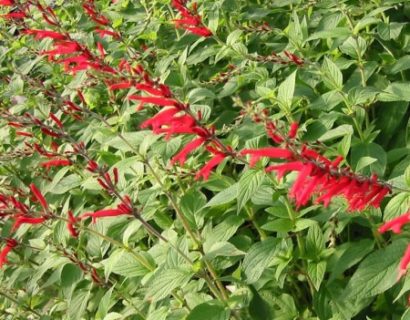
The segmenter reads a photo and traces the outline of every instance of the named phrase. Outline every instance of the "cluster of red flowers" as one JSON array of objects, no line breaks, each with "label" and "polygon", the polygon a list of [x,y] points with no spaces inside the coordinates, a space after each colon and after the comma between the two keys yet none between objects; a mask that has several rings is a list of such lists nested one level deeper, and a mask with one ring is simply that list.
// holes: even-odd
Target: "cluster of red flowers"
[{"label": "cluster of red flowers", "polygon": [[194,8],[190,11],[187,7],[187,0],[172,0],[172,5],[181,15],[183,19],[175,19],[174,22],[177,27],[180,27],[197,35],[205,37],[208,37],[212,35],[212,32],[206,27],[203,24],[201,16],[197,12],[197,4],[195,3],[191,6]]},{"label": "cluster of red flowers", "polygon": [[348,211],[361,211],[370,206],[378,208],[382,200],[390,191],[389,187],[378,182],[376,174],[370,178],[362,177],[355,174],[348,168],[340,168],[339,166],[343,159],[339,157],[332,161],[307,146],[302,146],[301,152],[292,147],[291,149],[290,144],[297,134],[297,124],[292,124],[287,138],[282,137],[278,134],[274,132],[274,127],[273,123],[269,122],[267,127],[271,137],[278,143],[287,142],[286,148],[270,147],[259,149],[246,149],[241,151],[241,155],[250,155],[250,166],[253,166],[261,157],[266,157],[285,160],[284,163],[268,166],[266,172],[276,171],[279,180],[288,172],[295,171],[299,173],[289,193],[290,197],[295,200],[296,206],[299,207],[306,205],[313,195],[317,195],[315,202],[321,203],[326,207],[335,196],[343,196],[349,204]]},{"label": "cluster of red flowers", "polygon": [[[9,20],[18,20],[23,19],[27,17],[27,14],[25,13],[25,9],[27,9],[27,6],[26,5],[22,6],[22,5],[16,10],[14,10],[6,14],[2,15],[0,15],[0,17]],[[3,6],[10,7],[15,5],[15,1],[13,0],[0,0],[0,5]]]}]

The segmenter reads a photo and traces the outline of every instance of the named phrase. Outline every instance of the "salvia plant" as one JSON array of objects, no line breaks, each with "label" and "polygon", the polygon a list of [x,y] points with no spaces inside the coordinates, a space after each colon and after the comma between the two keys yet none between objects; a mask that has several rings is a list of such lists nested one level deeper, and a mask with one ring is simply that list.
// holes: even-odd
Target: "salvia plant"
[{"label": "salvia plant", "polygon": [[410,319],[410,231],[410,157],[408,136],[410,91],[410,2],[391,0],[352,1],[314,0],[202,0],[197,2],[185,0],[0,0],[0,319],[144,319],[148,320],[309,319]]}]

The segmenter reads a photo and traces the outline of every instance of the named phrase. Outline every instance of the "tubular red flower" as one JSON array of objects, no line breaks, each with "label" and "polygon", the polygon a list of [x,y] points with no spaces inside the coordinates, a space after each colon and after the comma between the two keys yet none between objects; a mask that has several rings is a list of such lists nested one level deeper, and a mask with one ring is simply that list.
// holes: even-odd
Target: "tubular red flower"
[{"label": "tubular red flower", "polygon": [[154,88],[152,84],[143,83],[139,83],[135,85],[135,88],[139,90],[144,91],[155,96],[162,97],[168,97],[171,95],[166,94],[163,90]]},{"label": "tubular red flower", "polygon": [[127,89],[131,87],[133,85],[131,81],[124,81],[126,82],[121,82],[113,84],[109,86],[109,90],[113,91],[116,90],[123,89]]},{"label": "tubular red flower", "polygon": [[139,101],[143,104],[151,103],[159,106],[175,106],[177,105],[177,101],[173,99],[169,99],[160,97],[145,97],[134,95],[132,95],[128,97],[130,100],[135,100]]},{"label": "tubular red flower", "polygon": [[212,33],[208,28],[204,27],[184,27],[184,29],[189,31],[194,34],[205,37],[209,37],[212,36]]},{"label": "tubular red flower", "polygon": [[68,214],[67,228],[69,232],[72,237],[77,238],[79,234],[78,235],[78,231],[75,229],[75,225],[79,219],[74,216],[72,211],[70,210],[69,209]]},{"label": "tubular red flower", "polygon": [[69,166],[73,164],[72,163],[70,160],[66,159],[56,159],[48,161],[41,163],[40,162],[40,167],[41,166],[48,169],[51,167],[65,166]]},{"label": "tubular red flower", "polygon": [[0,0],[0,5],[5,6],[12,6],[14,5],[14,1],[10,0]]},{"label": "tubular red flower", "polygon": [[100,35],[100,37],[111,36],[115,38],[120,38],[120,35],[116,32],[108,30],[102,29],[95,29],[94,31]]},{"label": "tubular red flower", "polygon": [[63,128],[63,126],[62,122],[58,119],[56,115],[54,115],[51,111],[49,114],[50,118],[54,121],[59,128]]},{"label": "tubular red flower", "polygon": [[293,139],[294,139],[297,133],[298,129],[299,126],[297,122],[293,122],[290,127],[289,133],[288,134],[288,138]]},{"label": "tubular red flower", "polygon": [[266,148],[254,149],[244,149],[239,153],[242,155],[251,155],[250,163],[250,167],[253,167],[258,160],[263,157],[267,157],[281,159],[290,159],[293,157],[293,153],[290,151],[286,149],[279,148],[273,147],[264,147]]},{"label": "tubular red flower", "polygon": [[187,155],[192,152],[196,149],[200,147],[206,140],[205,138],[201,137],[195,139],[190,142],[177,154],[172,158],[171,163],[173,165],[177,162],[179,161],[180,165],[183,166],[186,160]]},{"label": "tubular red flower", "polygon": [[202,176],[203,180],[208,180],[210,174],[212,169],[218,165],[224,160],[226,156],[225,154],[221,152],[216,152],[218,153],[214,153],[214,154],[210,161],[198,171],[195,177],[196,180],[199,180]]},{"label": "tubular red flower", "polygon": [[302,162],[300,161],[293,161],[295,162],[290,162],[278,165],[274,165],[268,166],[265,170],[266,172],[277,171],[277,178],[280,179],[288,172],[291,171],[301,171],[304,166]]},{"label": "tubular red flower", "polygon": [[147,126],[151,126],[154,131],[155,131],[160,128],[161,128],[161,126],[170,122],[175,114],[179,112],[179,110],[173,107],[174,108],[169,108],[162,111],[158,113],[154,116],[152,118],[148,119],[139,126],[143,129],[149,127]]},{"label": "tubular red flower", "polygon": [[130,212],[126,212],[123,210],[116,208],[118,209],[109,209],[101,210],[94,212],[90,213],[86,213],[80,216],[81,219],[85,219],[89,217],[92,217],[92,222],[95,223],[98,218],[111,217],[123,215],[128,215],[132,214]]},{"label": "tubular red flower", "polygon": [[47,128],[42,127],[40,130],[46,135],[57,138],[60,136],[59,134]]},{"label": "tubular red flower", "polygon": [[407,247],[399,266],[399,272],[398,279],[400,279],[405,273],[406,275],[407,268],[410,262],[410,243]]},{"label": "tubular red flower", "polygon": [[31,224],[33,225],[40,224],[46,221],[47,220],[43,217],[36,218],[24,216],[25,215],[18,215],[12,227],[12,232],[16,231],[22,224]]},{"label": "tubular red flower", "polygon": [[38,201],[40,203],[44,210],[48,211],[48,204],[46,200],[38,188],[32,183],[30,184],[30,188],[33,194]]},{"label": "tubular red flower", "polygon": [[28,132],[20,131],[16,131],[16,135],[21,136],[29,137],[33,137],[33,134]]},{"label": "tubular red flower", "polygon": [[35,39],[40,39],[49,38],[57,40],[65,40],[66,38],[66,36],[57,32],[52,31],[48,30],[40,30],[32,29],[23,30],[25,31],[23,32],[29,35],[34,35],[35,37]]},{"label": "tubular red flower", "polygon": [[381,234],[389,230],[397,234],[401,233],[401,230],[404,225],[409,223],[410,221],[410,211],[398,217],[384,223],[378,230]]},{"label": "tubular red flower", "polygon": [[1,15],[0,16],[1,17],[5,18],[3,19],[11,20],[15,19],[16,20],[23,19],[27,17],[26,13],[25,13],[21,11],[16,11],[18,12],[12,12],[7,14]]},{"label": "tubular red flower", "polygon": [[4,264],[8,263],[7,256],[13,248],[15,248],[18,244],[16,240],[12,239],[6,239],[6,245],[0,253],[0,268],[2,268]]}]

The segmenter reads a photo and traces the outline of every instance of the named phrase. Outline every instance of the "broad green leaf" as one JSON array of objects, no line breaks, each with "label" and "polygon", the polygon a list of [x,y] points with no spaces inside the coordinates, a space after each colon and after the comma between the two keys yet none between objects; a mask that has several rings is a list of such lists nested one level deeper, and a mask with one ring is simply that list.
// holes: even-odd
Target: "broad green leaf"
[{"label": "broad green leaf", "polygon": [[280,240],[270,238],[258,243],[254,244],[249,250],[245,256],[243,263],[243,269],[245,274],[247,278],[247,283],[251,284],[256,282],[261,276],[267,267],[271,264],[276,252],[277,246]]},{"label": "broad green leaf", "polygon": [[327,265],[326,261],[320,261],[318,262],[310,261],[308,262],[307,271],[308,275],[311,280],[316,291],[318,291],[322,282],[323,281],[326,269],[326,265]]},{"label": "broad green leaf", "polygon": [[69,263],[64,266],[61,272],[61,285],[64,287],[70,287],[74,285],[81,279],[83,274],[81,270],[78,266],[71,263]]},{"label": "broad green leaf", "polygon": [[360,264],[358,268],[349,281],[345,291],[347,297],[358,299],[368,298],[381,293],[387,290],[397,283],[398,271],[398,265],[406,246],[406,241],[396,241],[385,248],[376,251],[365,258]]},{"label": "broad green leaf", "polygon": [[351,161],[352,167],[356,170],[361,161],[366,161],[364,160],[360,160],[364,157],[377,159],[378,160],[370,164],[363,168],[362,173],[368,175],[375,173],[380,176],[383,176],[386,168],[387,161],[387,157],[386,153],[383,148],[379,145],[374,143],[361,143],[354,146],[351,151]]},{"label": "broad green leaf", "polygon": [[283,107],[285,111],[289,111],[291,109],[294,93],[295,87],[296,71],[290,75],[279,85],[277,99],[282,107]]},{"label": "broad green leaf", "polygon": [[349,125],[345,124],[347,125],[342,125],[334,129],[328,131],[321,136],[318,140],[321,141],[326,141],[341,137],[345,137],[353,134],[353,129],[351,125]]},{"label": "broad green leaf", "polygon": [[82,319],[84,314],[86,310],[87,305],[91,295],[91,292],[87,290],[78,290],[73,293],[73,297],[72,298],[69,302],[68,312],[68,316],[70,320],[75,320]]},{"label": "broad green leaf", "polygon": [[211,260],[219,256],[225,257],[234,256],[244,255],[246,253],[242,251],[237,249],[234,245],[230,243],[225,241],[226,242],[217,242],[212,245],[205,253],[205,258],[209,260]]},{"label": "broad green leaf", "polygon": [[257,191],[261,185],[265,176],[263,171],[259,170],[247,170],[240,179],[238,183],[237,207],[238,214],[242,209]]},{"label": "broad green leaf", "polygon": [[330,89],[335,90],[341,90],[343,86],[343,76],[341,72],[334,62],[333,63],[330,59],[326,58],[323,63],[322,67],[323,77],[324,84]]},{"label": "broad green leaf", "polygon": [[230,317],[230,312],[224,306],[217,302],[210,301],[202,304],[197,305],[190,313],[186,319],[187,320],[228,320]]},{"label": "broad green leaf", "polygon": [[389,201],[384,210],[383,217],[383,221],[388,221],[397,217],[404,214],[409,211],[410,205],[410,193],[404,193],[404,192],[396,195]]},{"label": "broad green leaf", "polygon": [[165,298],[170,295],[173,290],[177,288],[182,288],[188,283],[192,276],[192,272],[186,270],[178,269],[169,269],[165,270],[158,270],[151,280],[151,283],[146,297],[152,301],[158,301]]},{"label": "broad green leaf", "polygon": [[206,207],[210,207],[222,205],[230,202],[237,198],[239,190],[239,184],[233,184],[233,185],[215,195],[205,206]]}]

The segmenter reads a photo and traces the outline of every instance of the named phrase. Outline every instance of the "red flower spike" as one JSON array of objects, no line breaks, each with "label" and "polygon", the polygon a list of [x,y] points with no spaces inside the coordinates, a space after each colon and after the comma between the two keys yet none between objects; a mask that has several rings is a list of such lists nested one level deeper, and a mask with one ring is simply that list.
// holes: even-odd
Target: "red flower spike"
[{"label": "red flower spike", "polygon": [[192,152],[196,149],[200,147],[206,140],[205,138],[201,137],[195,139],[190,142],[177,154],[172,158],[171,163],[173,165],[177,162],[179,162],[181,166],[183,166],[186,160],[187,155]]},{"label": "red flower spike", "polygon": [[34,35],[35,37],[35,39],[40,40],[40,39],[49,38],[56,40],[66,40],[66,36],[57,32],[46,30],[42,30],[28,29],[23,32],[29,35]]},{"label": "red flower spike", "polygon": [[60,137],[60,135],[47,128],[42,127],[41,130],[44,134],[52,137],[56,138]]},{"label": "red flower spike", "polygon": [[48,209],[48,204],[46,200],[38,188],[32,183],[30,184],[30,188],[33,194],[41,205],[46,212]]},{"label": "red flower spike", "polygon": [[409,223],[410,221],[410,211],[406,213],[383,224],[378,230],[381,234],[389,230],[397,234],[401,233],[401,230],[404,225]]},{"label": "red flower spike", "polygon": [[0,0],[0,5],[5,6],[12,6],[14,5],[14,1],[10,0]]},{"label": "red flower spike", "polygon": [[204,27],[186,27],[184,28],[194,34],[205,37],[209,37],[213,35],[212,33],[208,28]]},{"label": "red flower spike", "polygon": [[299,161],[294,161],[296,162],[290,162],[278,165],[273,165],[269,166],[264,170],[267,172],[276,171],[277,178],[280,180],[287,172],[292,171],[300,171],[303,169],[304,165],[303,163]]},{"label": "red flower spike", "polygon": [[99,42],[97,42],[97,46],[99,53],[101,57],[101,59],[104,59],[105,57],[105,51],[103,45]]},{"label": "red flower spike", "polygon": [[95,172],[97,171],[99,167],[97,163],[93,160],[90,160],[88,163],[87,170],[89,170],[89,171],[94,173]]},{"label": "red flower spike", "polygon": [[55,159],[45,162],[41,163],[40,166],[41,166],[48,169],[51,167],[68,166],[72,165],[72,163],[70,160],[64,159]]},{"label": "red flower spike", "polygon": [[410,243],[407,247],[402,259],[399,266],[399,271],[398,280],[404,275],[406,274],[407,268],[410,262]]},{"label": "red flower spike", "polygon": [[113,84],[109,86],[109,90],[113,91],[116,90],[123,89],[127,89],[133,86],[131,81],[125,81],[127,82],[122,82]]},{"label": "red flower spike", "polygon": [[9,238],[10,239],[6,239],[6,245],[0,253],[0,268],[2,268],[4,264],[8,263],[7,256],[11,250],[17,246],[18,244],[16,240]]},{"label": "red flower spike", "polygon": [[27,15],[23,12],[20,11],[16,12],[12,12],[7,14],[1,15],[0,16],[1,17],[5,18],[4,19],[10,20],[17,19],[15,20],[22,19],[23,19],[27,17]]},{"label": "red flower spike", "polygon": [[290,127],[289,134],[288,132],[288,137],[289,139],[293,139],[295,138],[299,127],[298,123],[294,122],[293,122]]},{"label": "red flower spike", "polygon": [[225,159],[226,155],[220,152],[219,152],[215,154],[214,155],[209,162],[198,171],[195,177],[195,180],[199,180],[202,176],[203,180],[208,180],[210,174],[212,169],[218,165]]},{"label": "red flower spike", "polygon": [[114,179],[114,183],[117,184],[119,180],[119,175],[118,170],[119,169],[115,168],[113,170]]},{"label": "red flower spike", "polygon": [[81,219],[85,219],[89,217],[92,217],[92,222],[95,223],[98,218],[111,217],[123,215],[130,215],[130,213],[128,212],[124,212],[123,210],[116,208],[118,209],[109,209],[101,210],[94,212],[90,213],[86,213],[80,216]]},{"label": "red flower spike", "polygon": [[99,34],[100,37],[111,36],[117,39],[120,38],[120,35],[116,32],[108,30],[100,29],[95,29],[94,31]]},{"label": "red flower spike", "polygon": [[279,148],[273,147],[264,147],[266,148],[256,149],[244,149],[239,153],[242,155],[251,155],[250,163],[250,167],[253,167],[260,158],[265,157],[281,159],[290,159],[293,157],[293,153],[290,151],[286,149]]},{"label": "red flower spike", "polygon": [[16,131],[16,135],[20,136],[29,137],[33,137],[33,134],[28,132],[20,131]]},{"label": "red flower spike", "polygon": [[22,216],[24,215],[18,215],[12,227],[12,232],[16,231],[22,224],[29,224],[33,225],[40,224],[46,221],[46,218],[42,217],[37,218]]},{"label": "red flower spike", "polygon": [[158,97],[145,97],[134,95],[132,95],[128,97],[130,100],[135,100],[139,101],[144,104],[150,103],[155,105],[162,106],[175,106],[177,105],[177,101],[170,99]]},{"label": "red flower spike", "polygon": [[161,128],[161,126],[170,122],[175,114],[179,112],[179,110],[175,108],[168,108],[156,114],[156,115],[149,119],[143,122],[140,126],[140,128],[144,129],[151,125],[152,129],[152,130],[156,131],[157,129]]},{"label": "red flower spike", "polygon": [[72,237],[77,238],[79,234],[77,230],[75,229],[75,225],[79,219],[75,218],[72,211],[70,209],[68,212],[68,217],[67,228],[69,232]]},{"label": "red flower spike", "polygon": [[54,115],[51,111],[49,115],[50,117],[56,124],[60,129],[64,127],[63,126],[62,122],[58,119],[56,115]]}]

